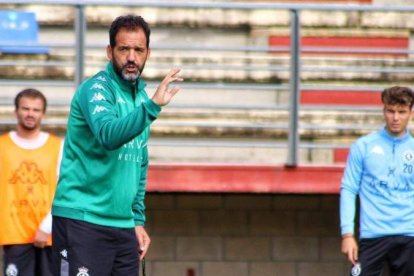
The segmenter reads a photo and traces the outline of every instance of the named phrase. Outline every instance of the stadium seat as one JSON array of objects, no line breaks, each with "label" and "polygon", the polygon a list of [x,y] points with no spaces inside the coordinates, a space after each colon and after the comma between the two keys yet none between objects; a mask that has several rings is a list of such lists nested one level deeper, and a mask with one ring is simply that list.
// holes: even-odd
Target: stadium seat
[{"label": "stadium seat", "polygon": [[38,38],[38,25],[35,14],[33,12],[4,10],[0,12],[0,52],[10,54],[48,54],[49,52],[48,48],[39,45]]}]

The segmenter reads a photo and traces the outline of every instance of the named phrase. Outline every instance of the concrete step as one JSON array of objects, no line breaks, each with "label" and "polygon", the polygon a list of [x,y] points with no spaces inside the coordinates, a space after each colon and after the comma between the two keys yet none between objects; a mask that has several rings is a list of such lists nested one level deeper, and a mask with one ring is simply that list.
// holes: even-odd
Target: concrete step
[{"label": "concrete step", "polygon": [[[286,51],[268,52],[264,51],[250,52],[244,49],[255,47],[264,48],[270,45],[286,47],[289,33],[289,14],[285,11],[257,10],[253,11],[200,8],[174,9],[175,13],[162,13],[163,8],[101,7],[87,7],[88,30],[85,37],[87,48],[85,58],[86,64],[85,73],[87,77],[93,74],[107,62],[104,49],[108,42],[107,27],[113,19],[115,15],[133,11],[146,14],[153,25],[151,43],[155,48],[147,65],[146,74],[148,79],[160,79],[171,65],[177,65],[185,68],[187,80],[208,81],[251,81],[273,83],[285,83],[290,79],[289,72],[290,61]],[[41,78],[71,80],[74,78],[74,44],[75,40],[73,26],[74,12],[71,7],[50,5],[24,5],[20,6],[4,5],[7,9],[17,8],[35,11],[40,24],[39,39],[41,43],[59,46],[52,47],[50,56],[32,56],[14,57],[1,55],[0,60],[7,63],[0,67],[0,78]],[[332,81],[379,81],[383,80],[412,82],[414,74],[406,69],[413,67],[413,62],[407,54],[378,56],[374,57],[345,55],[336,56],[314,53],[310,56],[304,55],[302,62],[302,81],[312,82],[321,80]],[[357,38],[374,40],[374,46],[389,48],[386,41],[404,40],[404,50],[410,50],[410,33],[413,27],[399,25],[407,14],[386,13],[378,23],[378,16],[374,25],[369,23],[372,12],[337,12],[321,13],[330,16],[318,16],[319,12],[302,12],[302,34],[304,39],[312,37],[322,39]],[[22,61],[32,61],[37,66],[18,64],[11,64],[18,59]],[[42,61],[50,65],[38,66]],[[189,46],[200,48],[192,51]],[[175,46],[177,50],[167,49]],[[378,45],[377,40],[384,42]],[[55,40],[58,32],[59,40]],[[384,72],[383,67],[389,67]]]},{"label": "concrete step", "polygon": [[[285,110],[253,110],[249,111],[239,110],[185,109],[165,108],[158,119],[154,123],[152,127],[152,136],[157,137],[182,138],[183,137],[196,139],[201,138],[228,138],[233,139],[241,137],[251,139],[286,139],[288,134],[289,113]],[[341,111],[311,110],[300,112],[300,121],[299,130],[302,138],[311,142],[328,141],[335,143],[342,143],[369,132],[382,126],[383,122],[381,111],[361,113],[360,111]],[[68,111],[68,107],[49,107],[47,115],[44,121],[46,128],[63,135],[66,130],[66,123]],[[14,127],[14,122],[13,106],[0,109],[0,131],[6,131]]]}]

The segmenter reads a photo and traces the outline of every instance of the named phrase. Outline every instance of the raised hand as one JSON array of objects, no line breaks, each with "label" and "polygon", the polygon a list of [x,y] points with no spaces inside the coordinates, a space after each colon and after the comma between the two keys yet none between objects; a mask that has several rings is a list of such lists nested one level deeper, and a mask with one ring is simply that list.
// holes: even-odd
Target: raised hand
[{"label": "raised hand", "polygon": [[158,87],[152,98],[152,99],[156,104],[160,106],[164,106],[168,104],[174,96],[180,89],[180,87],[178,86],[169,87],[171,83],[178,81],[178,82],[182,82],[183,80],[184,79],[177,75],[182,70],[179,68],[172,68],[166,76],[162,81]]}]

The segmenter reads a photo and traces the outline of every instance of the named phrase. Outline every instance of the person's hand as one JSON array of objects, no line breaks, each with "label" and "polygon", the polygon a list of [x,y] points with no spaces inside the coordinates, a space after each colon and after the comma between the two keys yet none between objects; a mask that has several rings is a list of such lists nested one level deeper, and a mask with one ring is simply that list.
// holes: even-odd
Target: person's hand
[{"label": "person's hand", "polygon": [[142,260],[145,256],[148,250],[151,241],[146,231],[143,226],[136,226],[135,229],[135,233],[138,241],[138,245],[140,256],[140,260]]},{"label": "person's hand", "polygon": [[47,241],[49,234],[44,232],[40,230],[37,230],[35,234],[34,240],[33,243],[34,246],[39,248],[43,248],[47,245]]},{"label": "person's hand", "polygon": [[184,79],[177,75],[182,70],[179,68],[174,68],[170,70],[170,71],[162,81],[158,87],[152,98],[152,99],[157,105],[161,107],[167,105],[178,91],[180,90],[180,86],[174,86],[171,88],[169,87],[172,82],[182,82],[183,80]]},{"label": "person's hand", "polygon": [[346,255],[348,260],[354,265],[355,265],[358,259],[358,247],[357,242],[354,237],[353,235],[344,235],[342,238],[342,242],[341,251]]}]

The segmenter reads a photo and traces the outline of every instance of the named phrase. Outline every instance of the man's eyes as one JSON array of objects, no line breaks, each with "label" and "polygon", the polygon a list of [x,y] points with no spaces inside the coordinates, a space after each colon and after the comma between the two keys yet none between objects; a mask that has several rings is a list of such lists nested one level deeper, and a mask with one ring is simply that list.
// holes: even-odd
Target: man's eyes
[{"label": "man's eyes", "polygon": [[[123,52],[130,51],[131,48],[119,48],[119,51]],[[143,52],[144,50],[140,48],[135,48],[134,51],[137,52]]]}]

